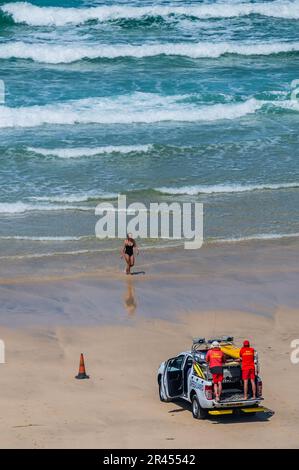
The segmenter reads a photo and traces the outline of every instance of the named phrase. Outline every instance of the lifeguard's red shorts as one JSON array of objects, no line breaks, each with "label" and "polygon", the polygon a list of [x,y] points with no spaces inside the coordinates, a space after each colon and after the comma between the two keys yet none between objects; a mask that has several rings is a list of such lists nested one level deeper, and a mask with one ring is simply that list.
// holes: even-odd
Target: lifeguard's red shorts
[{"label": "lifeguard's red shorts", "polygon": [[212,374],[212,379],[214,384],[217,384],[222,382],[223,380],[223,374]]},{"label": "lifeguard's red shorts", "polygon": [[243,368],[242,373],[242,379],[245,380],[254,380],[255,378],[255,370],[253,369],[246,369],[244,370]]}]

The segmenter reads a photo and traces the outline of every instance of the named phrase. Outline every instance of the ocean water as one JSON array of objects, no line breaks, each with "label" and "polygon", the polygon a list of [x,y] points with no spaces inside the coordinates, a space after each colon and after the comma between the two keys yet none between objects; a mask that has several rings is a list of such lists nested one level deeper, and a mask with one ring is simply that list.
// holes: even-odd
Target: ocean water
[{"label": "ocean water", "polygon": [[[206,242],[293,237],[299,236],[299,91],[297,100],[294,80],[299,79],[299,0],[241,2],[234,0],[189,2],[177,0],[153,2],[143,1],[41,0],[32,2],[0,2],[0,78],[5,84],[5,100],[0,106],[0,258],[103,250],[115,247],[119,242],[101,242],[95,238],[95,205],[104,200],[114,202],[117,194],[126,194],[129,201],[204,202],[204,236]],[[141,240],[144,246],[161,246],[161,241]]]}]

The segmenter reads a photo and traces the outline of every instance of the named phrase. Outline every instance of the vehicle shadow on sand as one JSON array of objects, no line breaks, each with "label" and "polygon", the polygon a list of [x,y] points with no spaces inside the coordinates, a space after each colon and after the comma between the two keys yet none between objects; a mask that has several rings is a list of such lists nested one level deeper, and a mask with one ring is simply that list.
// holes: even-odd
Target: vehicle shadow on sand
[{"label": "vehicle shadow on sand", "polygon": [[[247,414],[240,412],[235,413],[232,415],[224,415],[216,416],[208,415],[205,421],[211,421],[212,424],[235,424],[253,422],[265,422],[270,420],[270,418],[276,413],[272,410],[268,410],[264,412],[259,412],[255,414]],[[192,419],[192,413],[191,404],[184,400],[178,399],[172,402],[179,407],[168,411],[169,414],[173,414],[182,412],[186,411],[190,413]]]}]

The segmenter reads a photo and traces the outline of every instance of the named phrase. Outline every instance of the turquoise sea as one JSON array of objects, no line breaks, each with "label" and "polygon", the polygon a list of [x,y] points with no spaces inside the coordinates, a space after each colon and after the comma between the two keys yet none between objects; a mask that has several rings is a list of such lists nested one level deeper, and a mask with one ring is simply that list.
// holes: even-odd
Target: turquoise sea
[{"label": "turquoise sea", "polygon": [[[107,249],[110,245],[95,239],[94,229],[97,219],[93,208],[103,200],[113,200],[118,193],[126,194],[131,201],[199,201],[204,203],[204,233],[206,241],[291,237],[299,235],[299,91],[297,101],[295,80],[299,78],[299,0],[241,2],[233,0],[192,2],[176,0],[155,2],[141,1],[41,0],[32,2],[0,2],[0,79],[5,83],[5,99],[0,105],[0,257],[22,256]],[[142,240],[143,245],[161,246],[156,241]]]}]

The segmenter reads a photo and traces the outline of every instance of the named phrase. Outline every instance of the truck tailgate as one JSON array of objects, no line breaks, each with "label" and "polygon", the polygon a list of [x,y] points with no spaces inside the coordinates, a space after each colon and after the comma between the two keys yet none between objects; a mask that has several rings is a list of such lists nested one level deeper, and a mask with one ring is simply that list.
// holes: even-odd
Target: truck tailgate
[{"label": "truck tailgate", "polygon": [[264,399],[260,397],[255,399],[250,398],[246,400],[245,401],[243,397],[235,397],[231,398],[224,399],[219,402],[216,402],[216,400],[213,400],[213,406],[216,408],[221,408],[242,407],[249,407],[255,405],[257,405]]}]

